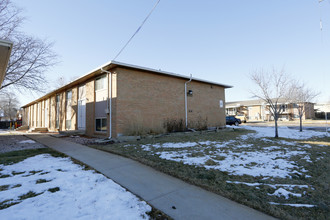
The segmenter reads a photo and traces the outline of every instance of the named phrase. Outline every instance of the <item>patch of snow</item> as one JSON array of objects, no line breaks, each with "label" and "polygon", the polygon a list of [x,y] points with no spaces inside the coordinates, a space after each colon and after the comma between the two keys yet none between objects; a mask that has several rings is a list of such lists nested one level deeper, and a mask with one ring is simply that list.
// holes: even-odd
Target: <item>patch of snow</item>
[{"label": "patch of snow", "polygon": [[287,199],[288,199],[290,195],[297,197],[301,197],[302,195],[298,193],[293,193],[282,188],[280,188],[276,190],[275,191],[273,194],[269,194],[269,193],[267,194],[271,196],[275,196],[279,197],[284,196],[286,200]]},{"label": "patch of snow", "polygon": [[202,142],[197,142],[201,145],[208,145],[221,144],[221,142],[211,141],[204,141]]},{"label": "patch of snow", "polygon": [[[79,165],[75,164],[68,158],[56,158],[47,154],[43,154],[28,158],[21,162],[11,165],[0,165],[2,175],[6,174],[11,176],[6,178],[1,178],[1,185],[8,185],[13,186],[21,183],[21,187],[11,188],[0,193],[0,202],[8,199],[12,199],[20,203],[5,209],[0,210],[0,219],[58,219],[60,213],[62,219],[141,219],[148,218],[147,212],[151,210],[150,206],[111,180],[102,175],[90,170],[86,171]],[[42,194],[21,201],[18,197],[31,191]],[[60,190],[53,193],[47,190],[58,186]],[[36,180],[44,179],[48,181],[42,183],[36,184]],[[12,172],[25,172],[21,174],[13,175]],[[33,175],[32,171],[42,171]]]},{"label": "patch of snow", "polygon": [[287,204],[281,203],[269,202],[269,204],[276,205],[282,205],[296,207],[305,207],[310,208],[315,207],[315,205],[307,204]]},{"label": "patch of snow", "polygon": [[290,174],[296,173],[302,175],[301,171],[302,172],[306,172],[308,171],[297,166],[294,162],[289,160],[292,156],[303,154],[307,153],[304,151],[292,151],[284,152],[280,151],[262,152],[252,152],[236,153],[231,151],[225,152],[227,153],[216,152],[216,154],[211,156],[220,156],[226,158],[223,160],[214,160],[220,164],[218,165],[207,165],[203,164],[211,157],[207,155],[200,157],[189,157],[189,154],[178,151],[165,152],[158,152],[158,153],[162,159],[171,160],[191,165],[196,165],[203,166],[209,169],[216,169],[227,172],[232,175],[245,175],[258,176],[275,177],[284,178],[289,177],[291,178]]},{"label": "patch of snow", "polygon": [[258,183],[250,183],[235,181],[226,181],[227,183],[238,184],[242,184],[250,186],[259,186],[264,184]]},{"label": "patch of snow", "polygon": [[147,145],[142,145],[141,148],[145,151],[151,151],[151,146],[153,146],[149,144]]},{"label": "patch of snow", "polygon": [[161,145],[161,148],[182,148],[193,147],[199,144],[195,142],[186,142],[184,143],[165,143]]},{"label": "patch of snow", "polygon": [[298,143],[294,142],[291,142],[283,140],[278,140],[274,141],[276,140],[271,140],[266,138],[262,138],[259,140],[263,140],[262,141],[270,143],[274,143],[282,145],[284,145],[294,146]]},{"label": "patch of snow", "polygon": [[278,141],[278,144],[283,145],[285,145],[294,146],[298,144],[294,141],[295,142],[284,141],[286,140],[282,140]]},{"label": "patch of snow", "polygon": [[278,150],[282,148],[283,147],[275,146],[271,146],[269,147],[265,147],[262,149],[270,151],[274,150]]},{"label": "patch of snow", "polygon": [[232,144],[236,141],[234,140],[229,140],[229,141],[222,143],[218,142],[220,143],[214,145],[214,147],[219,148],[223,148],[228,147],[229,144]]},{"label": "patch of snow", "polygon": [[24,140],[17,143],[24,144],[30,144],[37,143],[35,141],[31,140]]},{"label": "patch of snow", "polygon": [[316,158],[317,161],[322,159],[325,158],[321,156],[321,157]]},{"label": "patch of snow", "polygon": [[306,162],[312,163],[311,159],[309,155],[307,155],[303,158],[302,159],[306,160]]},{"label": "patch of snow", "polygon": [[157,154],[161,155],[159,157],[163,159],[170,160],[178,162],[183,162],[184,164],[195,165],[204,165],[207,160],[211,159],[210,156],[194,157],[189,157],[189,153],[179,152],[158,152]]},{"label": "patch of snow", "polygon": [[302,185],[286,184],[268,184],[266,185],[273,186],[273,188],[280,186],[281,187],[287,188],[291,190],[295,187],[302,188],[309,188],[309,186],[307,185]]},{"label": "patch of snow", "polygon": [[306,144],[300,147],[306,148],[310,148],[308,149],[312,148],[310,145]]},{"label": "patch of snow", "polygon": [[[289,129],[288,127],[284,126],[279,126],[278,129],[279,137],[297,139],[307,139],[313,137],[322,137],[326,135],[326,132],[320,132],[309,130],[305,130],[301,132],[299,130],[293,129]],[[252,130],[257,132],[255,133],[241,136],[241,138],[246,139],[251,137],[252,138],[275,137],[275,128],[273,127],[264,127],[248,126],[244,125],[242,127],[248,130]]]},{"label": "patch of snow", "polygon": [[271,187],[275,189],[277,189],[279,187],[288,188],[286,189],[292,190],[296,187],[301,188],[309,188],[309,186],[307,185],[302,185],[286,184],[274,184],[258,183],[249,183],[237,181],[226,181],[227,183],[238,184],[242,184],[250,186],[257,186],[266,185]]},{"label": "patch of snow", "polygon": [[248,148],[253,146],[253,144],[242,144],[244,145],[238,145],[234,147],[236,148]]},{"label": "patch of snow", "polygon": [[194,142],[186,142],[182,143],[182,142],[175,143],[167,142],[169,143],[157,144],[152,144],[142,145],[141,148],[146,151],[150,151],[151,149],[151,147],[158,149],[159,148],[184,148],[193,147],[198,145],[198,143]]}]

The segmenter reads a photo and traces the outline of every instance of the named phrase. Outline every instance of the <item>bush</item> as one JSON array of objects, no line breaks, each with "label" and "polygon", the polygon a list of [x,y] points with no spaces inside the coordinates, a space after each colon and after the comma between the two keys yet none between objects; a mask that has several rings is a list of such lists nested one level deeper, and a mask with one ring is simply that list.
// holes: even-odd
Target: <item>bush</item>
[{"label": "bush", "polygon": [[166,119],[164,122],[164,128],[165,128],[167,132],[171,133],[172,132],[181,132],[186,130],[185,128],[185,124],[183,119]]}]

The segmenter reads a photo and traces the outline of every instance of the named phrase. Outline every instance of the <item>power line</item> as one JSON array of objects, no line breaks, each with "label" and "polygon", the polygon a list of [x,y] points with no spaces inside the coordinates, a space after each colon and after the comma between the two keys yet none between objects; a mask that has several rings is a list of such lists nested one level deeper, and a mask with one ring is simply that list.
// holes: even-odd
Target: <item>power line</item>
[{"label": "power line", "polygon": [[143,21],[142,23],[131,37],[119,52],[114,58],[112,61],[114,61],[122,52],[134,37],[140,30],[144,24],[148,19],[157,6],[159,4],[160,0],[158,0],[150,12],[147,16]]},{"label": "power line", "polygon": [[323,42],[323,31],[322,16],[322,11],[321,2],[324,0],[320,0],[318,1],[319,5],[318,3],[319,7],[320,24],[321,38],[321,40],[322,44]]}]

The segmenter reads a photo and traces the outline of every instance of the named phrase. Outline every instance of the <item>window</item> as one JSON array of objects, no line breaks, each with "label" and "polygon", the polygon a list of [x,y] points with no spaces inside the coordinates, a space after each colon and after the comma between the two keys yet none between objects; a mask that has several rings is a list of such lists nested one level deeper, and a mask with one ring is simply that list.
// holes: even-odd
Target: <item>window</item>
[{"label": "window", "polygon": [[286,104],[281,105],[280,107],[283,112],[287,112],[288,110],[288,105]]},{"label": "window", "polygon": [[95,80],[95,91],[102,90],[106,88],[106,75],[104,75],[100,77]]},{"label": "window", "polygon": [[96,121],[96,131],[105,132],[107,131],[107,118],[97,118]]},{"label": "window", "polygon": [[66,92],[66,129],[69,130],[71,129],[71,112],[72,104],[71,106],[72,100],[72,92],[71,90]]}]

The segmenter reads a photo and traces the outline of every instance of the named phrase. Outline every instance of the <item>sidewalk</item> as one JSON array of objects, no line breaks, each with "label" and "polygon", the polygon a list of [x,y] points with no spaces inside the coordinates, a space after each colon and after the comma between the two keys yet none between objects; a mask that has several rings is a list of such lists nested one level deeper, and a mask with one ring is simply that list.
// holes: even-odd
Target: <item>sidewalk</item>
[{"label": "sidewalk", "polygon": [[78,144],[45,135],[26,135],[30,138],[38,142],[65,154],[82,162],[92,167],[143,199],[156,208],[162,211],[175,219],[254,219],[274,219],[274,218],[248,207],[242,205],[220,196],[184,182],[178,179],[157,171],[149,167],[139,163],[133,160]]}]

